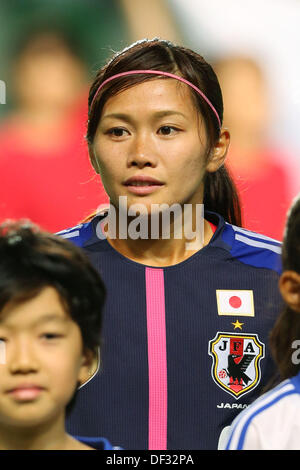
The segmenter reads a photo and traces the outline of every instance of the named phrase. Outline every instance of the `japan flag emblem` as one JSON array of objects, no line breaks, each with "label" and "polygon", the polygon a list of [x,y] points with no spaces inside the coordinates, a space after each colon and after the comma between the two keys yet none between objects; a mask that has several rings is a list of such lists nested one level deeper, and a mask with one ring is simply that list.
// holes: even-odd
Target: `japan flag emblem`
[{"label": "japan flag emblem", "polygon": [[255,313],[254,307],[253,292],[252,290],[216,290],[217,303],[218,311],[218,315],[245,316],[249,316],[254,317]]}]

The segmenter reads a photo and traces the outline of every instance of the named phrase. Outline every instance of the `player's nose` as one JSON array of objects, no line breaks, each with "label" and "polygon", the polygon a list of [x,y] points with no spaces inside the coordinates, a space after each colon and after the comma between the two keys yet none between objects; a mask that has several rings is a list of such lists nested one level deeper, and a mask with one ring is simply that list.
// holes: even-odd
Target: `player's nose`
[{"label": "player's nose", "polygon": [[129,151],[127,162],[128,167],[135,166],[139,168],[150,167],[156,167],[158,160],[157,152],[151,138],[151,135],[147,132],[138,132],[132,140],[132,142]]}]

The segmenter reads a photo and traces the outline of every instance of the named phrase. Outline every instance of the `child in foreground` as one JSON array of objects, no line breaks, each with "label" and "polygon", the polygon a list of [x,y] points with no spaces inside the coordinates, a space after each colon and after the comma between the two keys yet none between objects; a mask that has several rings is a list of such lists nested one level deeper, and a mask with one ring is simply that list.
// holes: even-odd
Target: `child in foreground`
[{"label": "child in foreground", "polygon": [[300,450],[300,337],[300,194],[292,205],[288,217],[282,250],[283,272],[279,281],[279,288],[286,305],[271,333],[270,340],[271,351],[278,367],[281,383],[255,401],[250,407],[242,412],[234,421],[229,432],[229,438],[225,450]]},{"label": "child in foreground", "polygon": [[0,450],[79,450],[112,449],[110,444],[105,438],[75,438],[65,432],[65,417],[67,405],[71,406],[77,387],[88,381],[95,371],[95,366],[101,333],[102,312],[105,296],[105,290],[103,282],[86,257],[77,247],[65,240],[41,231],[37,228],[28,224],[8,223],[0,226],[0,339],[1,347],[0,370]]}]

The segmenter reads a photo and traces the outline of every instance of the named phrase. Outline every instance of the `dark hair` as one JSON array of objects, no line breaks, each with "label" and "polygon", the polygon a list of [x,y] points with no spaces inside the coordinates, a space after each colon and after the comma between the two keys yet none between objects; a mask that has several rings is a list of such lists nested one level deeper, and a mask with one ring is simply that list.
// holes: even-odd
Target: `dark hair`
[{"label": "dark hair", "polygon": [[36,226],[28,222],[21,221],[19,222],[8,222],[0,225],[0,313],[8,303],[18,303],[30,299],[39,294],[44,287],[51,286],[56,289],[66,310],[78,325],[81,331],[84,347],[95,352],[100,343],[102,319],[102,310],[105,298],[105,287],[99,275],[81,249],[64,239],[41,230]]},{"label": "dark hair", "polygon": [[[300,365],[293,363],[291,356],[293,352],[292,343],[300,338],[300,313],[295,311],[286,305],[278,318],[270,334],[270,343],[271,351],[280,373],[280,379],[285,379],[296,375],[300,369]],[[298,195],[289,212],[283,242],[282,255],[283,271],[292,270],[300,274],[300,198]]]},{"label": "dark hair", "polygon": [[[118,53],[103,67],[99,70],[90,89],[89,98],[89,117],[86,137],[90,146],[93,142],[104,105],[109,98],[126,89],[143,82],[158,79],[149,74],[138,74],[117,78],[106,84],[98,94],[93,103],[93,99],[100,85],[108,78],[116,74],[131,70],[144,69],[159,70],[180,75],[201,89],[215,108],[222,123],[223,115],[223,105],[222,94],[217,77],[213,69],[202,56],[187,48],[175,45],[168,41],[155,38],[151,40],[144,39],[135,43]],[[204,204],[207,210],[217,212],[224,217],[227,221],[236,225],[241,225],[241,212],[238,195],[234,184],[225,166],[222,166],[216,173],[206,173],[204,184]],[[209,143],[209,150],[214,146],[220,135],[220,128],[216,117],[206,102],[200,97],[198,93],[191,89],[192,96],[205,122]],[[165,77],[157,76],[161,79]]]}]

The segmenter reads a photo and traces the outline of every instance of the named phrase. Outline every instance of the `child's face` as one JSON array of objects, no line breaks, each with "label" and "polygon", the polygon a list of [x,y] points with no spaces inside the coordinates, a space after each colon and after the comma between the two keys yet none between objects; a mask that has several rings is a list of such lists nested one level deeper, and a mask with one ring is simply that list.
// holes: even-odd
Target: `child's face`
[{"label": "child's face", "polygon": [[79,327],[66,312],[55,289],[51,287],[46,287],[35,297],[19,304],[7,305],[0,314],[0,339],[5,341],[5,364],[0,364],[0,427],[4,425],[22,427],[39,425],[58,418],[64,418],[65,407],[73,395],[78,382],[85,378],[90,364],[83,352],[82,336]]}]

